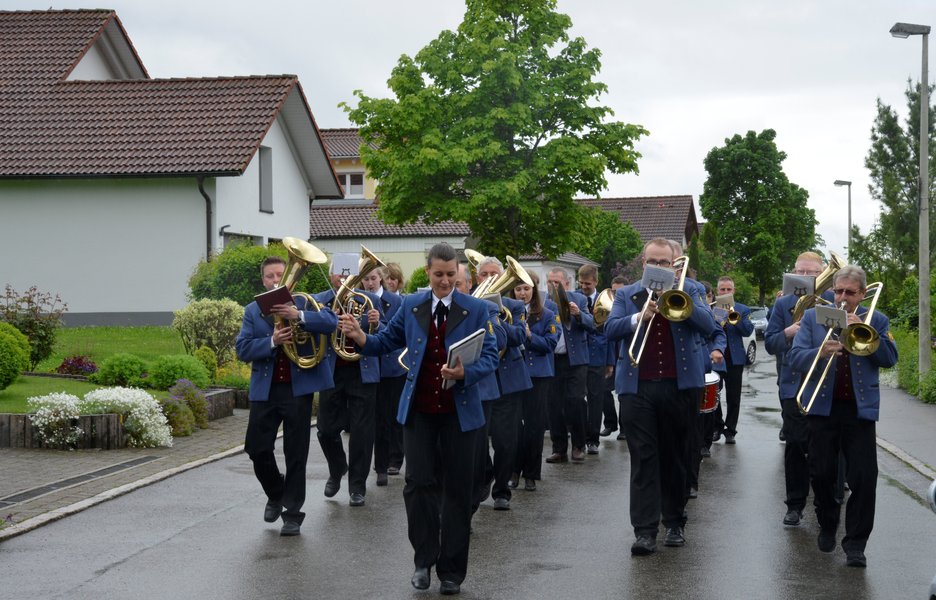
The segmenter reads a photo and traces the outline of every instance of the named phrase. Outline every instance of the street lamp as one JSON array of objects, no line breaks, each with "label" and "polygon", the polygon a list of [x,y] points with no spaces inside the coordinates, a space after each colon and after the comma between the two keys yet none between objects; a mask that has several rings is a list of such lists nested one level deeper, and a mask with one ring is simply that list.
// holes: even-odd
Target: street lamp
[{"label": "street lamp", "polygon": [[847,252],[846,254],[849,261],[851,261],[850,251],[851,249],[851,238],[850,238],[852,227],[851,195],[851,181],[837,180],[833,182],[835,186],[847,186],[848,190],[848,218],[847,241]]},{"label": "street lamp", "polygon": [[921,377],[930,370],[931,362],[930,284],[929,240],[928,171],[929,154],[928,147],[928,111],[929,107],[928,88],[928,37],[931,26],[905,23],[896,23],[890,30],[892,36],[905,39],[912,35],[922,35],[922,72],[920,92],[920,132],[919,197],[919,248],[918,271],[920,287],[919,292],[919,343],[918,347],[919,359],[918,364]]}]

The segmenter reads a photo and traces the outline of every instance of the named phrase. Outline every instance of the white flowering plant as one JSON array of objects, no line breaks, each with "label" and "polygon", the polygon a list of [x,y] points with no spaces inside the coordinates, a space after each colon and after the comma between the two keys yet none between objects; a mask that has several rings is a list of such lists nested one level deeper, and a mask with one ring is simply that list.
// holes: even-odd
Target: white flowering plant
[{"label": "white flowering plant", "polygon": [[56,392],[47,395],[27,398],[27,404],[34,412],[30,415],[30,419],[36,428],[38,436],[43,444],[51,447],[64,448],[72,448],[82,436],[83,432],[78,425],[78,418],[81,412],[79,397],[63,392]]},{"label": "white flowering plant", "polygon": [[145,447],[172,446],[171,428],[156,399],[150,393],[138,388],[111,387],[98,389],[87,393],[81,403],[82,412],[86,414],[107,413],[115,413],[123,415],[123,424],[128,436],[128,445],[135,447]]}]

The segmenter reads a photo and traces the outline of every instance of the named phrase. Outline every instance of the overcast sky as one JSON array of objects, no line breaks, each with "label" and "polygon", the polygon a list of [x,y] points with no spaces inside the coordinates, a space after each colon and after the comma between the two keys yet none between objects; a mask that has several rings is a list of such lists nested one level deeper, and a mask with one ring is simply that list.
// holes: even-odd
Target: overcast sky
[{"label": "overcast sky", "polygon": [[[691,194],[698,203],[706,175],[702,162],[707,152],[734,134],[774,128],[778,145],[788,156],[783,167],[790,180],[807,190],[829,250],[844,253],[847,227],[847,191],[832,185],[835,179],[852,180],[853,221],[867,232],[880,209],[869,197],[865,161],[877,97],[907,116],[903,94],[908,77],[919,80],[921,73],[921,37],[900,40],[887,33],[895,21],[936,25],[932,0],[661,0],[655,1],[559,0],[558,8],[573,18],[572,36],[583,36],[590,46],[603,51],[600,79],[610,88],[601,101],[615,110],[617,120],[644,125],[651,133],[638,144],[640,175],[610,176],[607,197]],[[387,96],[386,79],[401,54],[413,55],[443,29],[456,29],[464,13],[464,2],[452,0],[318,0],[201,2],[190,0],[120,0],[87,5],[57,0],[3,0],[6,9],[114,7],[152,77],[204,76],[297,73],[320,128],[350,126],[338,102],[354,100],[352,90],[361,89],[371,96]]]}]

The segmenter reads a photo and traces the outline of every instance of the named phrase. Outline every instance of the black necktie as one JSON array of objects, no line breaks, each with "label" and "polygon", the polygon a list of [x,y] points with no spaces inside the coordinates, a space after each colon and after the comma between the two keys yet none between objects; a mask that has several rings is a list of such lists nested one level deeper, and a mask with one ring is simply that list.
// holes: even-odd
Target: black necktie
[{"label": "black necktie", "polygon": [[441,330],[446,318],[448,311],[448,309],[442,301],[438,301],[435,312],[436,324],[438,330]]},{"label": "black necktie", "polygon": [[588,308],[589,312],[592,312],[593,308],[593,300],[591,296],[588,296],[587,299]]}]

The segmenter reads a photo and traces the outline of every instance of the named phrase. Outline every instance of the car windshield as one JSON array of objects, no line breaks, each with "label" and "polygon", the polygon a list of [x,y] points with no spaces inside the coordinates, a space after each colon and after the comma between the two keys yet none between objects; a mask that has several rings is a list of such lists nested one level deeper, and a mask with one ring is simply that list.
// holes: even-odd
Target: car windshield
[{"label": "car windshield", "polygon": [[766,309],[762,308],[756,308],[751,311],[751,318],[756,320],[757,319],[767,319],[767,313]]}]

